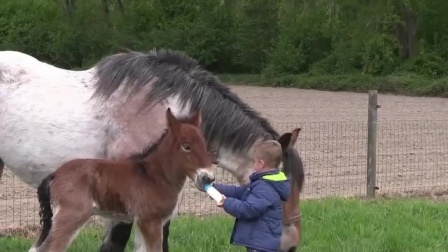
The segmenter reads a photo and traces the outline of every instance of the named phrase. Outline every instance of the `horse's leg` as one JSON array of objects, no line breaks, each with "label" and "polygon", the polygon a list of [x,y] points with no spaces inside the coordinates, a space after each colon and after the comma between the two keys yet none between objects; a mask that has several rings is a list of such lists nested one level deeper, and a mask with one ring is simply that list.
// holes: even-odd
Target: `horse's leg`
[{"label": "horse's leg", "polygon": [[[138,220],[137,222],[137,226],[139,230],[139,231],[144,239],[144,242],[146,246],[140,246],[140,250],[136,250],[139,252],[142,251],[158,252],[162,252],[163,250],[163,240],[162,221],[160,220]],[[146,247],[146,250],[143,250],[144,247]]]},{"label": "horse's leg", "polygon": [[0,157],[0,179],[1,179],[4,169],[4,163]]},{"label": "horse's leg", "polygon": [[125,248],[130,236],[132,229],[132,223],[126,223],[114,220],[106,220],[106,233],[104,237],[99,251],[102,252],[124,252]]},{"label": "horse's leg", "polygon": [[168,240],[170,224],[170,220],[169,220],[164,224],[163,229],[163,252],[167,252],[169,251],[169,247]]},{"label": "horse's leg", "polygon": [[76,237],[80,231],[88,221],[90,217],[90,214],[88,210],[79,212],[68,210],[62,208],[53,216],[52,221],[53,224],[47,237],[43,243],[37,248],[36,252],[45,252],[49,251],[53,252],[60,252],[65,251]]}]

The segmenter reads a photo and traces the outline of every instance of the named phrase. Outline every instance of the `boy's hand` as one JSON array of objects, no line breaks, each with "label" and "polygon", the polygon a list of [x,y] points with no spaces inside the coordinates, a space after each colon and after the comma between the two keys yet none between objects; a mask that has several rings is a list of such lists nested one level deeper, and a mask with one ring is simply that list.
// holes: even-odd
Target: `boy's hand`
[{"label": "boy's hand", "polygon": [[226,198],[223,194],[222,196],[222,200],[219,202],[217,204],[218,207],[222,207],[224,202]]}]

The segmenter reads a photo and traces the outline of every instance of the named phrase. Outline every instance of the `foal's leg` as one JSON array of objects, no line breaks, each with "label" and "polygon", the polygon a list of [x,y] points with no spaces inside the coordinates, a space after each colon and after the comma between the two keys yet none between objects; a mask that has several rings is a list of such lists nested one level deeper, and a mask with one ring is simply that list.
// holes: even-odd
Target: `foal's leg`
[{"label": "foal's leg", "polygon": [[145,252],[147,251],[147,247],[145,241],[145,239],[142,233],[139,225],[135,222],[135,231],[134,238],[135,236],[134,245],[134,251],[137,252]]},{"label": "foal's leg", "polygon": [[163,247],[162,245],[163,241],[162,224],[162,220],[138,220],[137,222],[137,226],[138,230],[141,234],[143,236],[146,249],[147,250],[142,250],[143,246],[143,243],[137,251],[138,252],[142,251],[155,252],[161,252],[163,251]]},{"label": "foal's leg", "polygon": [[53,216],[52,220],[53,224],[48,235],[46,239],[37,250],[37,252],[61,252],[65,251],[76,237],[80,231],[90,218],[90,213],[87,209],[82,211],[67,210],[62,208]]},{"label": "foal's leg", "polygon": [[101,246],[99,250],[101,252],[124,252],[125,248],[130,236],[132,229],[132,223],[126,223],[114,220],[109,220],[109,218],[106,222],[106,233],[102,241]]}]

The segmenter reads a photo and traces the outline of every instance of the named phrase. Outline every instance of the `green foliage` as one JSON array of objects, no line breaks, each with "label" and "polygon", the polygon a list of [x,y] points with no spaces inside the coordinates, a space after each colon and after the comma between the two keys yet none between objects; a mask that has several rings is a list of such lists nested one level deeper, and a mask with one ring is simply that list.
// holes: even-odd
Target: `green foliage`
[{"label": "green foliage", "polygon": [[388,36],[382,35],[372,37],[372,38],[364,42],[364,46],[362,54],[362,59],[361,63],[363,67],[363,73],[371,74],[375,75],[379,75],[392,73],[397,65],[398,58],[395,52],[398,50],[398,49],[394,40]]},{"label": "green foliage", "polygon": [[407,71],[417,73],[428,77],[437,78],[441,76],[445,76],[448,72],[448,64],[445,59],[438,55],[434,53],[427,54],[421,54],[410,60],[403,66],[404,70]]},{"label": "green foliage", "polygon": [[[324,0],[147,0],[110,1],[107,7],[100,0],[74,1],[76,5],[69,8],[64,1],[32,0],[2,0],[0,7],[0,50],[17,50],[27,53],[56,66],[74,69],[90,67],[104,56],[128,49],[143,51],[161,47],[181,50],[198,59],[205,68],[218,73],[242,73],[261,74],[265,81],[277,85],[295,86],[299,80],[302,87],[337,90],[364,90],[368,82],[369,88],[379,86],[388,92],[408,92],[409,87],[420,86],[411,93],[439,95],[446,91],[445,80],[448,73],[448,30],[447,1],[437,0],[381,0],[375,1],[355,0],[328,1]],[[382,85],[375,80],[388,80]],[[123,9],[118,6],[119,2],[123,3]]]},{"label": "green foliage", "polygon": [[277,16],[278,0],[252,0],[250,1],[242,1],[240,12],[236,14],[234,30],[229,32],[231,33],[235,32],[234,42],[232,47],[235,51],[235,55],[233,61],[234,64],[238,65],[241,70],[245,72],[260,72],[265,66],[267,62],[268,52],[273,45],[274,39],[278,36],[277,21]]},{"label": "green foliage", "polygon": [[268,77],[272,76],[288,74],[299,74],[307,72],[312,64],[325,58],[331,52],[331,30],[323,17],[326,12],[322,9],[313,9],[308,11],[294,12],[306,7],[305,5],[296,6],[288,1],[283,1],[284,9],[280,9],[280,16],[279,20],[280,30],[278,39],[271,53],[269,62],[263,74]]}]

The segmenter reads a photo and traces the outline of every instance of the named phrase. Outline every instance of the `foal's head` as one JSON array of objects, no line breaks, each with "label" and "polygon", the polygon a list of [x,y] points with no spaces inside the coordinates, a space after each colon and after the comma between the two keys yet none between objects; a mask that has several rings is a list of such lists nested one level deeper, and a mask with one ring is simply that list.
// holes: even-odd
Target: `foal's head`
[{"label": "foal's head", "polygon": [[171,138],[171,144],[172,149],[170,150],[171,156],[165,157],[171,159],[176,169],[184,169],[188,177],[194,181],[197,188],[203,190],[204,185],[209,184],[215,180],[212,168],[212,159],[207,150],[206,142],[203,134],[201,130],[201,116],[199,111],[195,112],[193,116],[189,119],[179,120],[172,114],[169,108],[166,113],[168,128],[167,137]]}]

